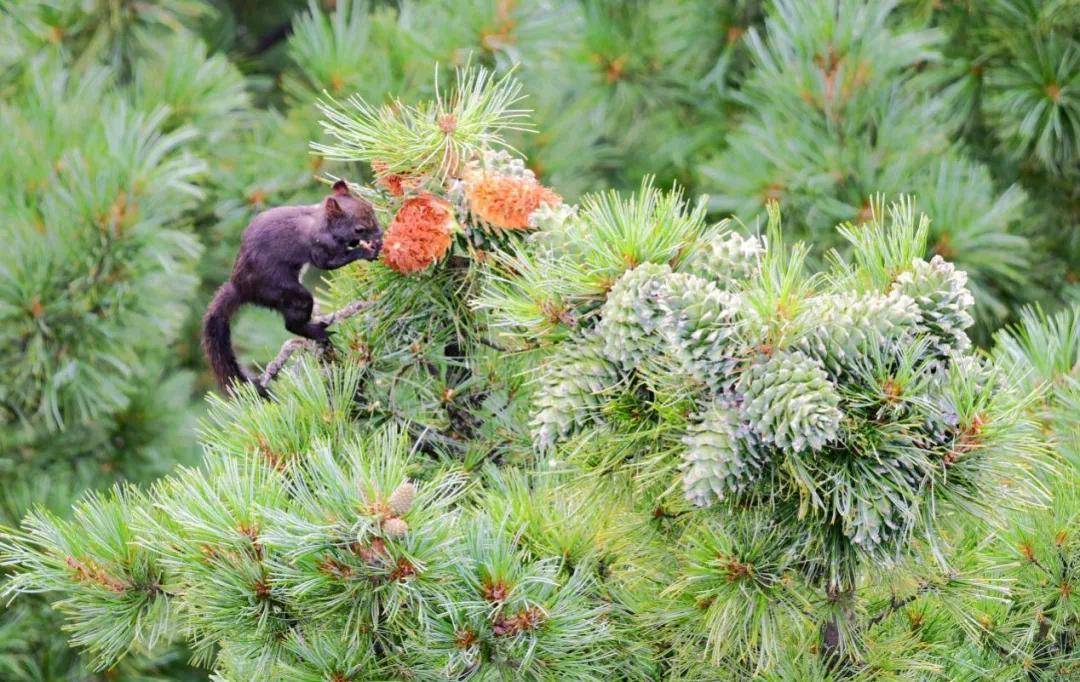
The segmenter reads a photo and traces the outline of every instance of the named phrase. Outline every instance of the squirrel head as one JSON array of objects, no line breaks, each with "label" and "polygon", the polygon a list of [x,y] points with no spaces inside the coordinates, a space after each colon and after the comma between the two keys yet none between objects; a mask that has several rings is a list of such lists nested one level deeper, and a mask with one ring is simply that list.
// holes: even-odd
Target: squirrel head
[{"label": "squirrel head", "polygon": [[352,196],[346,181],[339,179],[332,185],[332,193],[324,199],[323,204],[326,229],[337,242],[350,248],[361,248],[370,252],[370,256],[364,256],[369,260],[377,259],[382,243],[382,232],[371,203],[363,199]]}]

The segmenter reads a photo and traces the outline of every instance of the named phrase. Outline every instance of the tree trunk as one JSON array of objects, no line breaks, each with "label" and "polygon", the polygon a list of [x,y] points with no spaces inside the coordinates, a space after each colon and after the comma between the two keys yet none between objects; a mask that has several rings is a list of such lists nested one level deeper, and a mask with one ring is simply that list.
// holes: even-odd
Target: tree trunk
[{"label": "tree trunk", "polygon": [[835,612],[820,625],[820,654],[824,660],[828,670],[836,672],[846,667],[848,658],[846,651],[848,647],[848,643],[844,641],[840,619],[846,619],[849,631],[854,618],[854,614],[851,608],[851,601],[854,591],[849,589],[842,590],[831,586],[827,591],[828,602],[838,606],[839,613]]}]

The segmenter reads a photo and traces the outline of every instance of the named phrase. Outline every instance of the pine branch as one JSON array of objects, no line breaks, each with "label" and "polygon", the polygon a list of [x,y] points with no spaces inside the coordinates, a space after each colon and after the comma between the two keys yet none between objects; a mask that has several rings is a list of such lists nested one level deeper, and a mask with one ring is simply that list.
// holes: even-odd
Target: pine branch
[{"label": "pine branch", "polygon": [[516,107],[522,99],[522,85],[508,74],[497,78],[484,67],[457,69],[454,85],[447,91],[441,91],[436,80],[435,100],[415,106],[396,101],[387,106],[375,106],[356,94],[340,103],[328,94],[316,104],[324,119],[320,122],[325,132],[336,141],[329,144],[313,142],[311,148],[329,160],[379,162],[390,172],[406,171],[422,175],[431,173],[440,181],[459,172],[462,164],[486,147],[510,147],[503,135],[509,132],[532,132],[527,111]]},{"label": "pine branch", "polygon": [[330,326],[340,321],[354,316],[366,308],[371,305],[372,301],[362,300],[358,300],[350,303],[340,309],[326,315],[318,316],[314,319],[314,323]]},{"label": "pine branch", "polygon": [[869,619],[868,624],[871,627],[880,623],[890,616],[927,593],[930,589],[930,585],[926,583],[921,583],[915,592],[904,597],[900,597],[894,594],[884,609]]},{"label": "pine branch", "polygon": [[264,389],[268,387],[270,383],[279,373],[291,356],[301,349],[307,349],[313,352],[317,350],[316,344],[311,340],[303,338],[292,338],[284,343],[275,359],[268,364],[257,380],[257,385]]},{"label": "pine branch", "polygon": [[[284,343],[276,356],[266,367],[256,380],[256,385],[265,390],[283,368],[287,361],[298,351],[305,349],[317,354],[326,352],[312,340],[304,338],[292,338]],[[370,305],[371,301],[357,300],[331,313],[313,318],[313,322],[328,327],[342,320],[355,316]]]}]

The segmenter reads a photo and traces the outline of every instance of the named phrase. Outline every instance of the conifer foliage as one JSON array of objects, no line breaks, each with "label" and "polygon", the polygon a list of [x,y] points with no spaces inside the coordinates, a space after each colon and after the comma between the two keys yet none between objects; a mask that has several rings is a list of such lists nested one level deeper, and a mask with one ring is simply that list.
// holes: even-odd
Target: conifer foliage
[{"label": "conifer foliage", "polygon": [[[582,299],[566,317],[577,322],[559,333],[536,326],[518,310],[553,287],[541,279],[519,278],[512,287],[492,289],[483,304],[501,318],[507,334],[555,342],[539,388],[533,434],[536,448],[561,451],[592,474],[628,468],[635,470],[641,495],[659,512],[675,510],[686,519],[674,534],[676,563],[666,595],[698,606],[683,614],[658,605],[654,616],[673,628],[676,637],[713,663],[768,669],[781,657],[782,643],[768,609],[747,620],[732,617],[746,598],[806,617],[805,594],[817,594],[831,606],[818,612],[821,653],[863,666],[851,643],[858,635],[856,595],[881,567],[897,565],[925,546],[940,556],[948,553],[949,526],[966,515],[990,521],[1000,508],[1041,502],[1043,492],[1032,474],[1044,460],[1036,425],[1026,411],[1028,393],[1010,386],[1009,376],[972,352],[967,335],[973,302],[962,273],[940,258],[922,260],[928,224],[904,201],[887,208],[877,203],[870,223],[841,230],[852,241],[850,260],[835,256],[832,270],[812,276],[804,271],[805,248],[784,245],[775,208],[766,234],[753,240],[701,222],[684,232],[688,240],[656,250],[647,241],[666,216],[650,215],[633,235],[620,234],[619,253],[637,253],[645,262],[628,259],[598,307]],[[575,232],[574,220],[537,239],[574,246],[545,255],[527,272],[556,277],[577,266],[591,272],[588,256],[611,247],[617,240],[605,231]],[[715,265],[716,279],[684,255],[700,250],[732,259]],[[743,590],[717,594],[705,574],[715,569]],[[701,544],[732,543],[701,566]],[[746,545],[736,542],[742,532],[757,540]],[[669,484],[679,478],[682,496]],[[689,576],[703,570],[700,583]]]},{"label": "conifer foliage", "polygon": [[[957,3],[555,0],[260,3],[41,1],[0,8],[0,199],[10,253],[0,264],[0,559],[9,608],[0,624],[0,676],[5,679],[213,677],[218,680],[689,680],[1070,679],[1079,670],[1080,396],[1077,312],[1019,308],[1017,302],[1067,295],[1075,262],[1077,14],[1068,1]],[[226,275],[241,230],[259,209],[316,200],[339,177],[374,205],[386,235],[380,261],[341,268],[315,284],[321,312],[350,310],[333,323],[333,352],[278,358],[268,400],[249,390],[209,401],[197,435],[191,423],[201,374],[192,339],[207,295]],[[237,321],[237,349],[263,363],[280,342],[279,322]],[[203,461],[142,484],[186,457],[201,442]]]},{"label": "conifer foliage", "polygon": [[[973,304],[963,273],[939,257],[924,261],[927,224],[908,201],[876,206],[867,225],[842,227],[850,258],[834,253],[827,272],[808,271],[806,246],[786,243],[775,206],[764,234],[748,236],[706,221],[704,206],[646,180],[634,194],[604,193],[567,206],[501,144],[506,125],[520,125],[516,82],[479,68],[460,72],[431,104],[374,107],[361,100],[326,106],[327,153],[372,163],[376,184],[352,189],[371,199],[386,222],[427,254],[409,268],[389,249],[381,262],[335,272],[327,293],[329,306],[360,299],[372,302],[338,328],[335,357],[303,357],[278,376],[269,401],[246,389],[232,400],[216,399],[203,431],[206,460],[143,489],[127,487],[85,498],[71,520],[39,510],[2,541],[8,593],[57,592],[73,639],[100,669],[181,640],[221,679],[693,679],[732,675],[868,675],[884,666],[942,666],[959,644],[981,653],[978,629],[904,635],[896,620],[909,602],[937,600],[953,615],[989,600],[1013,600],[1020,615],[1037,593],[1003,593],[987,555],[966,547],[963,533],[1044,499],[1039,478],[1047,460],[1018,370],[977,355],[966,336]],[[910,597],[892,592],[903,579],[919,585]],[[491,219],[529,209],[524,222]],[[1015,662],[993,650],[991,666]]]},{"label": "conifer foliage", "polygon": [[[231,403],[219,401],[206,434],[207,458],[202,469],[181,471],[144,492],[128,489],[86,499],[71,522],[46,512],[34,513],[8,547],[8,562],[16,571],[11,591],[70,590],[77,592],[56,606],[69,615],[74,639],[104,669],[132,649],[150,651],[164,642],[186,637],[199,661],[211,663],[223,679],[342,676],[348,679],[456,677],[477,672],[488,677],[600,679],[613,673],[629,645],[618,634],[620,613],[603,599],[598,550],[586,546],[575,559],[545,550],[563,531],[552,532],[565,515],[547,513],[530,532],[536,551],[523,547],[522,509],[511,509],[508,491],[469,479],[477,460],[507,448],[515,432],[496,417],[508,408],[511,374],[471,356],[483,327],[462,328],[469,282],[488,266],[482,252],[518,238],[491,224],[491,213],[476,219],[474,184],[515,177],[530,188],[540,187],[533,176],[489,146],[500,141],[501,123],[516,119],[517,83],[478,69],[460,73],[451,91],[428,107],[372,109],[357,100],[347,109],[327,109],[327,124],[360,149],[368,148],[347,134],[366,128],[381,142],[399,134],[412,145],[376,147],[396,156],[371,160],[412,180],[363,189],[401,234],[429,254],[420,267],[400,267],[402,256],[388,247],[382,262],[360,272],[346,271],[335,281],[331,297],[364,295],[373,302],[342,335],[343,364],[324,368],[302,361],[276,387],[269,403],[250,391]],[[519,186],[507,182],[506,205],[521,201]],[[545,207],[559,203],[556,194],[537,191]],[[496,416],[489,424],[477,419],[484,409]],[[595,526],[583,541],[598,542]],[[412,423],[415,439],[400,431]]]},{"label": "conifer foliage", "polygon": [[967,158],[964,147],[950,143],[962,121],[949,106],[952,93],[942,91],[941,51],[946,34],[899,21],[897,3],[831,1],[778,2],[770,9],[763,30],[751,29],[749,44],[755,67],[739,90],[749,109],[713,162],[702,165],[702,174],[716,186],[716,206],[749,220],[770,201],[779,201],[795,235],[812,237],[817,244],[835,244],[833,227],[844,220],[866,220],[876,192],[914,194],[921,210],[933,216],[925,257],[943,255],[968,272],[986,322],[1006,316],[1009,292],[1028,284],[1025,261],[1030,252],[1019,227],[1025,200],[1021,187],[1007,185],[1002,193],[993,184],[987,169]]},{"label": "conifer foliage", "polygon": [[[105,487],[118,478],[148,479],[166,472],[177,459],[194,458],[195,377],[175,356],[198,285],[198,263],[203,250],[193,227],[207,193],[201,186],[208,168],[204,135],[212,123],[219,135],[227,135],[236,109],[248,104],[239,72],[223,57],[210,58],[203,43],[187,29],[208,9],[201,2],[145,3],[140,12],[122,3],[31,3],[7,4],[0,13],[0,124],[6,132],[0,141],[2,233],[8,253],[0,266],[0,435],[3,522],[14,523],[33,505],[63,510],[86,487]],[[3,613],[0,665],[4,679],[56,679],[83,668],[54,635],[59,625],[40,603],[27,602]],[[176,656],[162,650],[157,659],[124,666],[124,674],[183,675]]]}]

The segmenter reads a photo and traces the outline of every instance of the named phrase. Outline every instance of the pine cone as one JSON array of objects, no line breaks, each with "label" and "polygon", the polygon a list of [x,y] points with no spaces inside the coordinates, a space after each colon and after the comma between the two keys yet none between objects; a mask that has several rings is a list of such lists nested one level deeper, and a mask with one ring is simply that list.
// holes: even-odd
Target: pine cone
[{"label": "pine cone", "polygon": [[971,344],[965,330],[975,322],[970,312],[975,300],[966,287],[967,275],[939,256],[934,256],[929,263],[919,258],[913,261],[911,269],[899,274],[890,291],[905,294],[914,300],[920,312],[919,330],[933,339],[936,354],[943,357],[951,351],[965,351]]},{"label": "pine cone", "polygon": [[529,215],[529,226],[534,229],[547,232],[561,233],[567,224],[577,216],[577,206],[561,203],[554,204],[544,203]]},{"label": "pine cone", "polygon": [[450,248],[452,241],[451,235],[455,227],[453,212],[449,203],[432,195],[424,195],[407,199],[401,206],[384,236],[381,259],[392,269],[404,275],[424,270],[442,258]]},{"label": "pine cone", "polygon": [[541,385],[534,399],[536,410],[532,425],[534,443],[541,450],[548,450],[558,441],[599,418],[599,410],[607,401],[607,392],[622,379],[620,369],[603,354],[598,338],[590,337],[553,356],[545,366]]},{"label": "pine cone", "polygon": [[777,351],[765,361],[755,364],[741,376],[739,387],[744,396],[743,410],[752,427],[763,441],[780,448],[789,448],[797,452],[810,448],[816,450],[837,437],[841,415],[838,393],[819,362],[798,351]]},{"label": "pine cone", "polygon": [[603,339],[605,354],[628,370],[661,350],[664,340],[658,332],[665,316],[663,301],[667,292],[667,284],[672,274],[670,266],[651,263],[645,263],[625,272],[612,287],[601,310],[601,319],[596,330],[598,336]]},{"label": "pine cone", "polygon": [[696,276],[677,273],[667,278],[667,294],[661,301],[666,314],[662,331],[669,344],[669,351],[679,363],[684,373],[718,393],[730,383],[740,350],[737,343],[740,300],[737,295],[722,291],[713,283]]},{"label": "pine cone", "polygon": [[738,407],[729,401],[718,400],[694,417],[683,440],[687,448],[683,455],[682,471],[684,492],[687,499],[697,506],[707,506],[729,494],[739,494],[760,477],[768,459],[768,453],[740,420]]},{"label": "pine cone", "polygon": [[481,160],[471,163],[464,174],[464,188],[470,210],[483,223],[499,229],[516,230],[528,230],[533,226],[529,217],[543,206],[557,206],[562,203],[561,197],[552,190],[540,184],[533,172],[526,168],[522,160],[501,150],[497,152],[486,152]]},{"label": "pine cone", "polygon": [[721,288],[726,290],[733,289],[738,282],[747,280],[756,276],[760,268],[760,259],[766,250],[763,241],[760,237],[745,237],[733,231],[713,237],[703,243],[688,256],[680,271],[713,281]]},{"label": "pine cone", "polygon": [[387,503],[391,511],[397,516],[403,516],[410,510],[417,491],[414,484],[407,480],[397,486],[388,499]]},{"label": "pine cone", "polygon": [[815,297],[812,305],[814,325],[798,344],[799,349],[808,355],[821,361],[834,376],[842,376],[870,349],[893,349],[913,339],[919,319],[919,311],[913,299],[902,293],[894,291],[886,295],[874,294],[834,294]]},{"label": "pine cone", "polygon": [[382,526],[383,533],[387,538],[396,539],[403,537],[409,530],[408,524],[402,519],[396,517],[392,517],[383,521]]},{"label": "pine cone", "polygon": [[536,181],[537,179],[533,171],[528,168],[522,158],[514,156],[504,149],[496,150],[484,149],[479,158],[475,158],[468,163],[462,176],[469,177],[487,174]]},{"label": "pine cone", "polygon": [[905,508],[896,504],[888,495],[877,495],[869,498],[856,498],[851,509],[844,517],[843,527],[844,533],[855,544],[867,551],[872,552],[893,546],[906,535],[912,523]]}]

